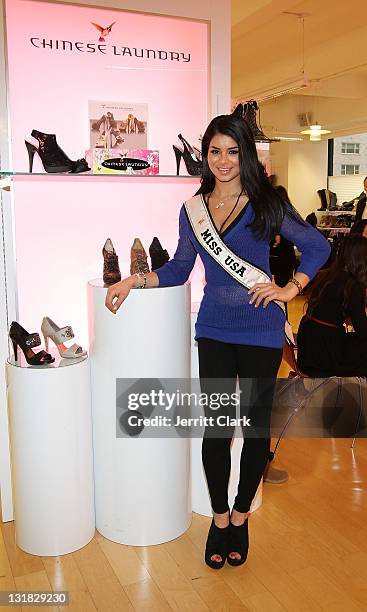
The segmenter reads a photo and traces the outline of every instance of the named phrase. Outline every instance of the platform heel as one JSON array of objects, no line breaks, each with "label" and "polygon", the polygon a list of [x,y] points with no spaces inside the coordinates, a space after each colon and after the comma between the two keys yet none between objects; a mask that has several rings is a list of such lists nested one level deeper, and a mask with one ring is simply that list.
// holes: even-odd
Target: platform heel
[{"label": "platform heel", "polygon": [[32,173],[33,168],[33,164],[34,156],[37,151],[37,148],[32,144],[27,141],[25,141],[25,144],[28,152],[29,160],[29,173]]},{"label": "platform heel", "polygon": [[178,177],[179,173],[180,165],[183,153],[182,150],[177,147],[178,146],[173,145],[173,147],[176,159],[176,173]]}]

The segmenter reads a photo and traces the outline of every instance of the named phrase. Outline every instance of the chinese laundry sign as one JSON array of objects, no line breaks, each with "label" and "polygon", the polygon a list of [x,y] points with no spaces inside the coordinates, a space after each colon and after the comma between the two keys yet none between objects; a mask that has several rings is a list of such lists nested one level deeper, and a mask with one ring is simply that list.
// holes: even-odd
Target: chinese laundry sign
[{"label": "chinese laundry sign", "polygon": [[100,42],[96,43],[54,39],[50,39],[42,37],[30,37],[30,44],[39,49],[50,49],[61,52],[98,53],[125,57],[136,58],[157,59],[162,61],[179,62],[191,62],[191,53],[189,52],[132,47],[121,45],[108,45]]}]

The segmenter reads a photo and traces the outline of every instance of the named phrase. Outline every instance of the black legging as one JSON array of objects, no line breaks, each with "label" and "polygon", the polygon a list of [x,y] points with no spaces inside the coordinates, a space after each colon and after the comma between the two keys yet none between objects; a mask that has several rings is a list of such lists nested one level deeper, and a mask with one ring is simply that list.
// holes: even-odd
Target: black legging
[{"label": "black legging", "polygon": [[[248,512],[269,458],[270,444],[270,420],[275,381],[282,357],[282,349],[231,344],[204,338],[198,340],[199,356],[199,369],[202,393],[233,393],[236,388],[236,380],[238,375],[241,389],[247,387],[241,379],[252,379],[251,399],[245,405],[241,405],[241,416],[245,415],[249,417],[251,424],[251,432],[242,448],[240,464],[240,477],[234,507],[238,512]],[[235,427],[218,427],[221,437],[216,437],[212,427],[206,427],[202,445],[202,455],[213,511],[220,514],[228,511],[228,487],[231,464],[230,446]],[[227,407],[214,411],[205,407],[206,416],[228,415],[234,416],[235,408]],[[246,427],[242,427],[243,435],[247,435]],[[225,435],[221,432],[225,429]]]}]

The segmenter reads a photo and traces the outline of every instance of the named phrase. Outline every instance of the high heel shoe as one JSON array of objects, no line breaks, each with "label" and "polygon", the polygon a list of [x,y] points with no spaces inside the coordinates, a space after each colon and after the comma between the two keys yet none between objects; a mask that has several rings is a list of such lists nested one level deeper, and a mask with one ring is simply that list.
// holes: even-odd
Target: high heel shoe
[{"label": "high heel shoe", "polygon": [[27,364],[39,366],[47,365],[54,362],[56,360],[44,350],[36,353],[31,349],[42,344],[38,333],[29,334],[20,324],[13,320],[9,332],[9,338],[11,339],[13,346],[15,360],[18,361],[18,346],[20,347],[24,354]]},{"label": "high heel shoe", "polygon": [[179,133],[178,137],[181,141],[183,145],[183,150],[175,145],[173,147],[175,153],[176,159],[176,167],[177,175],[179,175],[179,171],[181,160],[183,157],[186,166],[187,172],[192,176],[197,176],[201,175],[202,169],[202,161],[200,158],[200,151],[196,148],[190,145],[186,139]]},{"label": "high heel shoe", "polygon": [[147,260],[147,255],[143,246],[139,238],[135,238],[131,250],[131,255],[130,274],[132,275],[138,273],[149,273],[149,266]]},{"label": "high heel shoe", "polygon": [[[227,562],[232,566],[237,566],[242,565],[246,561],[248,553],[249,544],[248,521],[248,517],[243,524],[239,526],[234,526],[231,522],[229,525],[229,542],[228,547]],[[228,555],[231,553],[238,553],[240,556],[240,558],[232,558]]]},{"label": "high heel shoe", "polygon": [[[207,565],[213,569],[221,569],[224,565],[228,552],[228,548],[229,526],[224,528],[220,528],[215,525],[214,519],[213,519],[210,527],[206,544],[205,555],[205,561]],[[210,558],[215,555],[219,555],[223,559],[220,561],[215,561]]]},{"label": "high heel shoe", "polygon": [[113,285],[121,280],[121,275],[118,262],[118,257],[113,246],[113,244],[110,238],[107,239],[102,250],[104,260],[103,273],[103,280],[105,285]]},{"label": "high heel shoe", "polygon": [[236,107],[232,113],[232,115],[244,119],[249,127],[251,131],[254,138],[255,142],[263,142],[267,143],[274,142],[278,142],[280,139],[272,138],[268,138],[264,133],[260,125],[260,117],[258,126],[256,119],[256,114],[259,109],[257,102],[254,100],[250,100],[244,104],[240,103]]},{"label": "high heel shoe", "polygon": [[29,172],[32,173],[33,167],[34,154],[38,153],[44,168],[47,173],[65,173],[63,172],[76,173],[84,172],[90,169],[84,157],[75,161],[71,160],[58,145],[55,134],[47,134],[32,129],[31,136],[38,140],[39,144],[38,148],[33,144],[27,141],[25,143],[28,152],[29,160]]},{"label": "high heel shoe", "polygon": [[169,255],[167,251],[162,246],[158,238],[154,237],[152,242],[149,248],[149,252],[151,260],[151,271],[155,270],[159,268],[169,261]]},{"label": "high heel shoe", "polygon": [[64,342],[74,338],[74,334],[72,328],[68,326],[61,328],[48,317],[44,317],[42,321],[41,330],[44,337],[46,350],[48,350],[49,342],[50,337],[58,349],[59,353],[62,358],[72,359],[81,357],[87,355],[87,351],[84,351],[81,346],[74,344],[69,348],[64,345]]}]

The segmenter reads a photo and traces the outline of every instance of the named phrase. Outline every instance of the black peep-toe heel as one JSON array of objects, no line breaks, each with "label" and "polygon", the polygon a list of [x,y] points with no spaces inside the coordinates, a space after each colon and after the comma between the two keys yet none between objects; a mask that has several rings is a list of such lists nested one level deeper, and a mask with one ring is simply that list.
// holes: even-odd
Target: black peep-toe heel
[{"label": "black peep-toe heel", "polygon": [[[206,544],[205,559],[206,564],[213,569],[221,569],[224,565],[228,552],[228,547],[229,525],[225,528],[220,528],[216,526],[213,519],[210,527]],[[221,561],[215,561],[210,558],[215,555],[220,555],[222,559]]]},{"label": "black peep-toe heel", "polygon": [[[229,541],[227,558],[227,562],[232,566],[238,566],[246,562],[248,553],[249,543],[248,522],[248,518],[243,524],[239,526],[235,526],[230,522],[229,529]],[[241,557],[238,559],[229,557],[229,553],[238,553]]]}]

